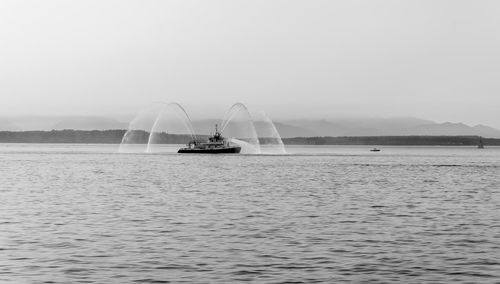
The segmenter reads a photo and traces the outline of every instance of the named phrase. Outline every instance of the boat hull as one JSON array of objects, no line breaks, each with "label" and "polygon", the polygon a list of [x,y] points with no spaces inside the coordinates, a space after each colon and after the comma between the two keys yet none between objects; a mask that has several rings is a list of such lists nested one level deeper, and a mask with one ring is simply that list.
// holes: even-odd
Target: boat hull
[{"label": "boat hull", "polygon": [[223,148],[216,148],[210,149],[206,148],[204,149],[190,148],[192,149],[186,148],[182,148],[178,150],[178,153],[183,153],[204,154],[235,154],[240,153],[241,149],[241,147],[225,147]]}]

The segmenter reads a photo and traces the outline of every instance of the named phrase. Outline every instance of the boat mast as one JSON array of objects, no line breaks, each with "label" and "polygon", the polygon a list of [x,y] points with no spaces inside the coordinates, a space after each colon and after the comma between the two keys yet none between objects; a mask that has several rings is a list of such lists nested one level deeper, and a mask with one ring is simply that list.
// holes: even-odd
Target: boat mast
[{"label": "boat mast", "polygon": [[484,148],[484,144],[482,140],[482,139],[481,135],[479,138],[479,142],[478,147],[479,149],[483,149]]}]

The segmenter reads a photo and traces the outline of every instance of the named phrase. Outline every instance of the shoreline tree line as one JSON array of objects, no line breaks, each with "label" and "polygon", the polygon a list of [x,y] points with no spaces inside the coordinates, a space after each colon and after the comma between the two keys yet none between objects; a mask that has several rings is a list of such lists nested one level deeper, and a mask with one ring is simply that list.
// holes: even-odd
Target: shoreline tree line
[{"label": "shoreline tree line", "polygon": [[[487,146],[500,146],[500,139],[490,138],[484,138],[477,136],[370,136],[338,137],[325,136],[321,137],[305,137],[283,138],[283,143],[287,145],[374,145],[429,146],[471,146],[478,145],[480,140]],[[0,131],[0,143],[71,143],[94,144],[119,144],[127,130],[53,130],[51,131]],[[170,134],[162,132],[156,134],[155,142],[162,144],[184,144],[191,140],[190,135]],[[133,130],[134,143],[141,144],[148,143],[149,133],[141,130]],[[206,139],[207,135],[200,135],[199,139]],[[261,138],[263,142],[267,138]]]}]

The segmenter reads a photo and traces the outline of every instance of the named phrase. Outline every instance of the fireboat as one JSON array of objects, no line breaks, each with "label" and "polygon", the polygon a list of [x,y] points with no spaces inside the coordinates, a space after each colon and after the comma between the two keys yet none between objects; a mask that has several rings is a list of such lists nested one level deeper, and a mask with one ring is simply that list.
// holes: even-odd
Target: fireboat
[{"label": "fireboat", "polygon": [[241,147],[230,142],[225,138],[222,135],[218,130],[217,123],[215,126],[215,133],[211,136],[210,136],[206,142],[202,142],[194,140],[190,141],[187,145],[187,147],[179,149],[177,153],[189,153],[212,154],[235,154],[240,153]]}]

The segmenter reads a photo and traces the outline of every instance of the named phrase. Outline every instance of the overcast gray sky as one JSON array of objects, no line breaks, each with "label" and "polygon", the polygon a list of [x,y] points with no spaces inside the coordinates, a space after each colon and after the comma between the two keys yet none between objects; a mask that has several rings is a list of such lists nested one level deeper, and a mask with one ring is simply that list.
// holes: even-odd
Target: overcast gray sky
[{"label": "overcast gray sky", "polygon": [[253,109],[262,109],[275,118],[326,118],[338,116],[388,117],[393,116],[413,116],[440,121],[479,123],[500,127],[500,1],[419,0],[411,1],[295,1],[291,0],[275,1],[185,1],[88,1],[17,1],[2,0],[0,6],[0,115],[116,115],[132,113],[154,101],[178,101],[195,117],[218,117],[234,102],[243,102]]}]

